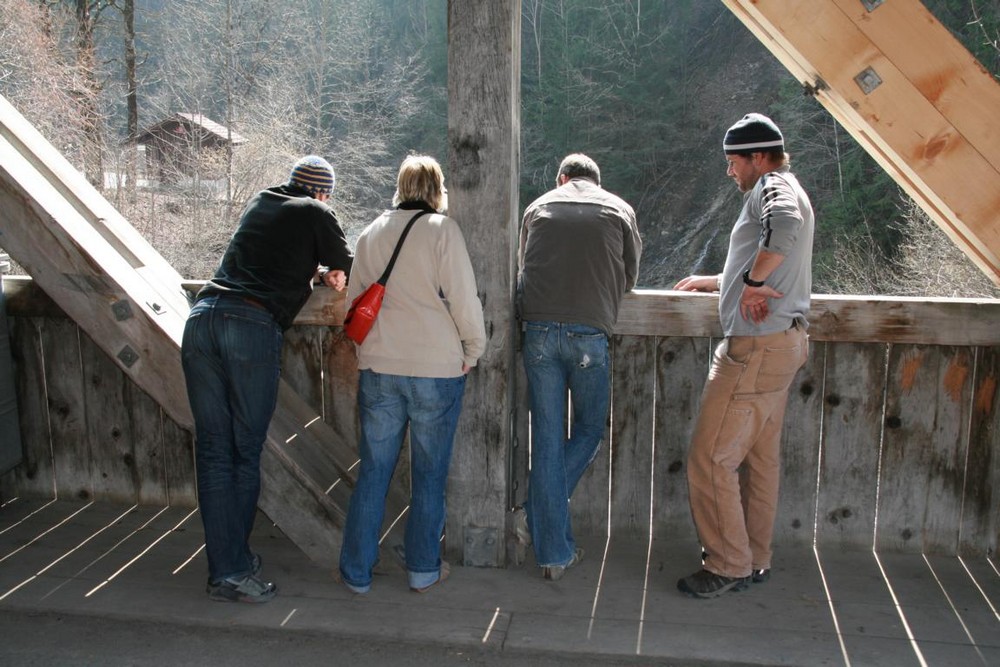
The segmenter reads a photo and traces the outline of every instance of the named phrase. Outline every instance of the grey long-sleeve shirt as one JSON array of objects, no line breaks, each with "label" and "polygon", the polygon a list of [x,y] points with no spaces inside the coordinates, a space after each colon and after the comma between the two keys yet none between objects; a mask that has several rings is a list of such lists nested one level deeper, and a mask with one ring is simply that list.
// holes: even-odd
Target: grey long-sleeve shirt
[{"label": "grey long-sleeve shirt", "polygon": [[521,287],[521,317],[527,321],[551,321],[589,325],[603,330],[610,335],[616,322],[622,297],[636,285],[642,245],[634,211],[628,203],[587,179],[575,178],[540,197],[525,209],[520,235],[518,264]]},{"label": "grey long-sleeve shirt", "polygon": [[[726,336],[759,336],[786,330],[795,322],[804,328],[808,326],[807,318],[810,306],[814,214],[808,197],[796,178],[787,165],[763,175],[744,197],[744,206],[731,233],[729,249],[723,273],[719,306],[722,328]],[[769,300],[770,314],[760,325],[743,319],[740,313],[739,302],[744,286],[742,274],[752,267],[759,249],[783,255],[784,259],[765,281],[767,285],[782,293],[784,297]]]}]

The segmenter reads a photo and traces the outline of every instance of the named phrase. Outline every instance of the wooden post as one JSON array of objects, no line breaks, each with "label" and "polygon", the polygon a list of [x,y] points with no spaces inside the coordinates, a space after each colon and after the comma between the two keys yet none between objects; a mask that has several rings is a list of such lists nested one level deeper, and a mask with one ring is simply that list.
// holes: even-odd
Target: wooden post
[{"label": "wooden post", "polygon": [[480,296],[484,305],[488,343],[486,353],[469,377],[450,472],[448,489],[449,515],[446,529],[448,557],[473,566],[503,566],[505,510],[508,504],[508,468],[513,398],[514,332],[512,302],[518,211],[518,181],[520,81],[520,0],[463,1],[448,0],[448,58],[448,183],[451,214],[460,224],[475,268]]}]

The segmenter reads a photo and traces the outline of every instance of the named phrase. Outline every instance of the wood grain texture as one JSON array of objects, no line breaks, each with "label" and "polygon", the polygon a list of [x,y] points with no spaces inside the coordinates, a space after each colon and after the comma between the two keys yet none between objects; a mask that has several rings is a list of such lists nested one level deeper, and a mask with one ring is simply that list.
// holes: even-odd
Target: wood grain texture
[{"label": "wood grain texture", "polygon": [[656,351],[657,384],[655,407],[655,453],[653,494],[654,534],[655,539],[695,541],[696,534],[689,510],[687,475],[687,459],[691,438],[701,401],[701,396],[707,377],[714,341],[707,338],[667,337],[658,340]]},{"label": "wood grain texture", "polygon": [[[815,341],[854,342],[882,342],[947,345],[1000,346],[1000,300],[990,299],[893,297],[866,295],[812,295],[809,335]],[[720,337],[722,333],[718,313],[718,295],[667,290],[638,289],[625,296],[614,332],[619,335],[698,337]],[[300,314],[295,324],[339,324],[340,320],[323,320]],[[343,298],[331,290],[317,290],[309,301]],[[323,312],[324,306],[318,302],[310,313]]]},{"label": "wood grain texture", "polygon": [[611,404],[611,534],[634,539],[648,539],[650,533],[653,468],[654,464],[653,412],[648,407],[655,404],[657,370],[656,339],[648,337],[616,337],[612,349]]},{"label": "wood grain texture", "polygon": [[44,376],[45,360],[43,355],[41,331],[47,321],[43,318],[19,318],[11,318],[11,348],[13,357],[21,437],[24,458],[21,465],[4,477],[5,497],[21,494],[44,497],[56,497],[54,462],[52,454],[48,396]]},{"label": "wood grain texture", "polygon": [[972,382],[972,356],[968,348],[892,346],[889,357],[889,375],[885,411],[885,427],[879,486],[877,548],[928,553],[956,553],[961,518]]},{"label": "wood grain texture", "polygon": [[885,344],[830,343],[825,346],[825,381],[822,388],[823,408],[823,439],[819,473],[819,492],[816,515],[816,536],[818,542],[842,548],[870,549],[873,545],[882,429],[882,412],[885,388],[886,358],[887,350]]},{"label": "wood grain texture", "polygon": [[91,486],[95,497],[106,498],[118,502],[135,502],[137,490],[141,482],[136,464],[135,445],[145,447],[148,443],[138,443],[133,436],[125,396],[125,377],[103,351],[85,333],[80,333],[80,353],[84,378],[84,392],[81,396],[91,463]]},{"label": "wood grain texture", "polygon": [[813,523],[817,497],[817,471],[819,459],[823,402],[822,395],[826,343],[811,341],[809,358],[796,375],[790,388],[782,429],[781,446],[781,475],[774,538],[777,543],[799,546],[811,546],[815,533]]},{"label": "wood grain texture", "polygon": [[88,501],[93,498],[92,460],[87,430],[84,397],[85,388],[78,328],[71,320],[52,319],[46,321],[40,332],[42,349],[45,361],[44,378],[47,394],[56,497]]},{"label": "wood grain texture", "polygon": [[[512,301],[515,240],[518,215],[518,171],[520,88],[520,3],[516,0],[475,3],[448,0],[448,150],[446,176],[449,192],[449,213],[461,227],[475,272],[488,335],[487,349],[469,377],[448,480],[447,557],[464,560],[461,554],[466,527],[494,528],[503,536],[508,495],[508,469],[513,391],[510,369],[514,360],[512,343],[514,324]],[[497,564],[505,560],[504,539],[497,539],[493,547]]]},{"label": "wood grain texture", "polygon": [[976,351],[971,417],[965,485],[963,491],[962,519],[960,537],[959,554],[969,556],[995,555],[997,548],[997,532],[1000,528],[1000,449],[1000,393],[997,386],[1000,381],[1000,348],[984,348]]}]

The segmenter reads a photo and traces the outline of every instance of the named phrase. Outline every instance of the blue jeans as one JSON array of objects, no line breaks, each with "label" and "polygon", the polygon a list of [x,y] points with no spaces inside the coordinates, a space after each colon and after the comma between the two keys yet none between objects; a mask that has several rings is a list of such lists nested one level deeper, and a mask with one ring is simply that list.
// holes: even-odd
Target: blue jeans
[{"label": "blue jeans", "polygon": [[387,493],[408,424],[410,432],[411,496],[404,541],[406,565],[411,588],[422,588],[437,582],[440,571],[440,542],[445,522],[445,495],[448,470],[466,379],[464,375],[452,378],[427,378],[392,375],[361,370],[358,391],[361,433],[359,475],[349,506],[340,558],[340,570],[344,581],[359,592],[367,591],[372,581],[372,570],[378,559],[378,549]]},{"label": "blue jeans", "polygon": [[228,577],[240,577],[252,572],[252,556],[248,541],[254,522],[260,489],[260,457],[270,421],[276,405],[283,334],[269,312],[238,297],[210,296],[198,301],[191,310],[183,333],[182,360],[189,400],[195,422],[198,501],[204,528],[210,581],[215,582]]},{"label": "blue jeans", "polygon": [[[526,511],[538,566],[560,566],[568,564],[575,552],[575,542],[572,534],[569,503],[578,482],[597,454],[605,428],[609,406],[609,387],[608,338],[602,330],[584,325],[529,320],[525,325],[523,360],[528,382],[531,417],[531,467]],[[572,403],[572,424],[567,438],[567,403]]]}]

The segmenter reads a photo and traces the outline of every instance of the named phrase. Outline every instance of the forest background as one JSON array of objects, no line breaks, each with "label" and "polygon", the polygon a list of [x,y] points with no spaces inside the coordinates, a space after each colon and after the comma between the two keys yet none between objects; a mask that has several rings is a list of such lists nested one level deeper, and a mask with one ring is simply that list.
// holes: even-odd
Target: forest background
[{"label": "forest background", "polygon": [[[429,153],[447,166],[447,0],[16,0],[0,0],[0,92],[90,179],[185,278],[211,277],[246,201],[256,190],[283,182],[295,157],[312,152],[329,158],[338,175],[333,205],[351,241],[391,201],[398,164],[408,153]],[[601,165],[604,186],[628,200],[636,209],[644,242],[640,287],[669,288],[685,274],[719,272],[742,197],[726,175],[720,145],[724,130],[748,111],[765,112],[782,127],[793,167],[811,197],[817,216],[813,292],[929,296],[1000,296],[1000,291],[957,249],[835,121],[721,3],[700,0],[522,0],[521,208],[553,185],[559,161],[569,152],[586,152]],[[180,112],[202,114],[247,139],[230,150],[200,154],[193,172],[142,181],[134,140],[144,128]],[[1000,75],[1000,0],[925,0],[924,4],[995,76]]]}]

